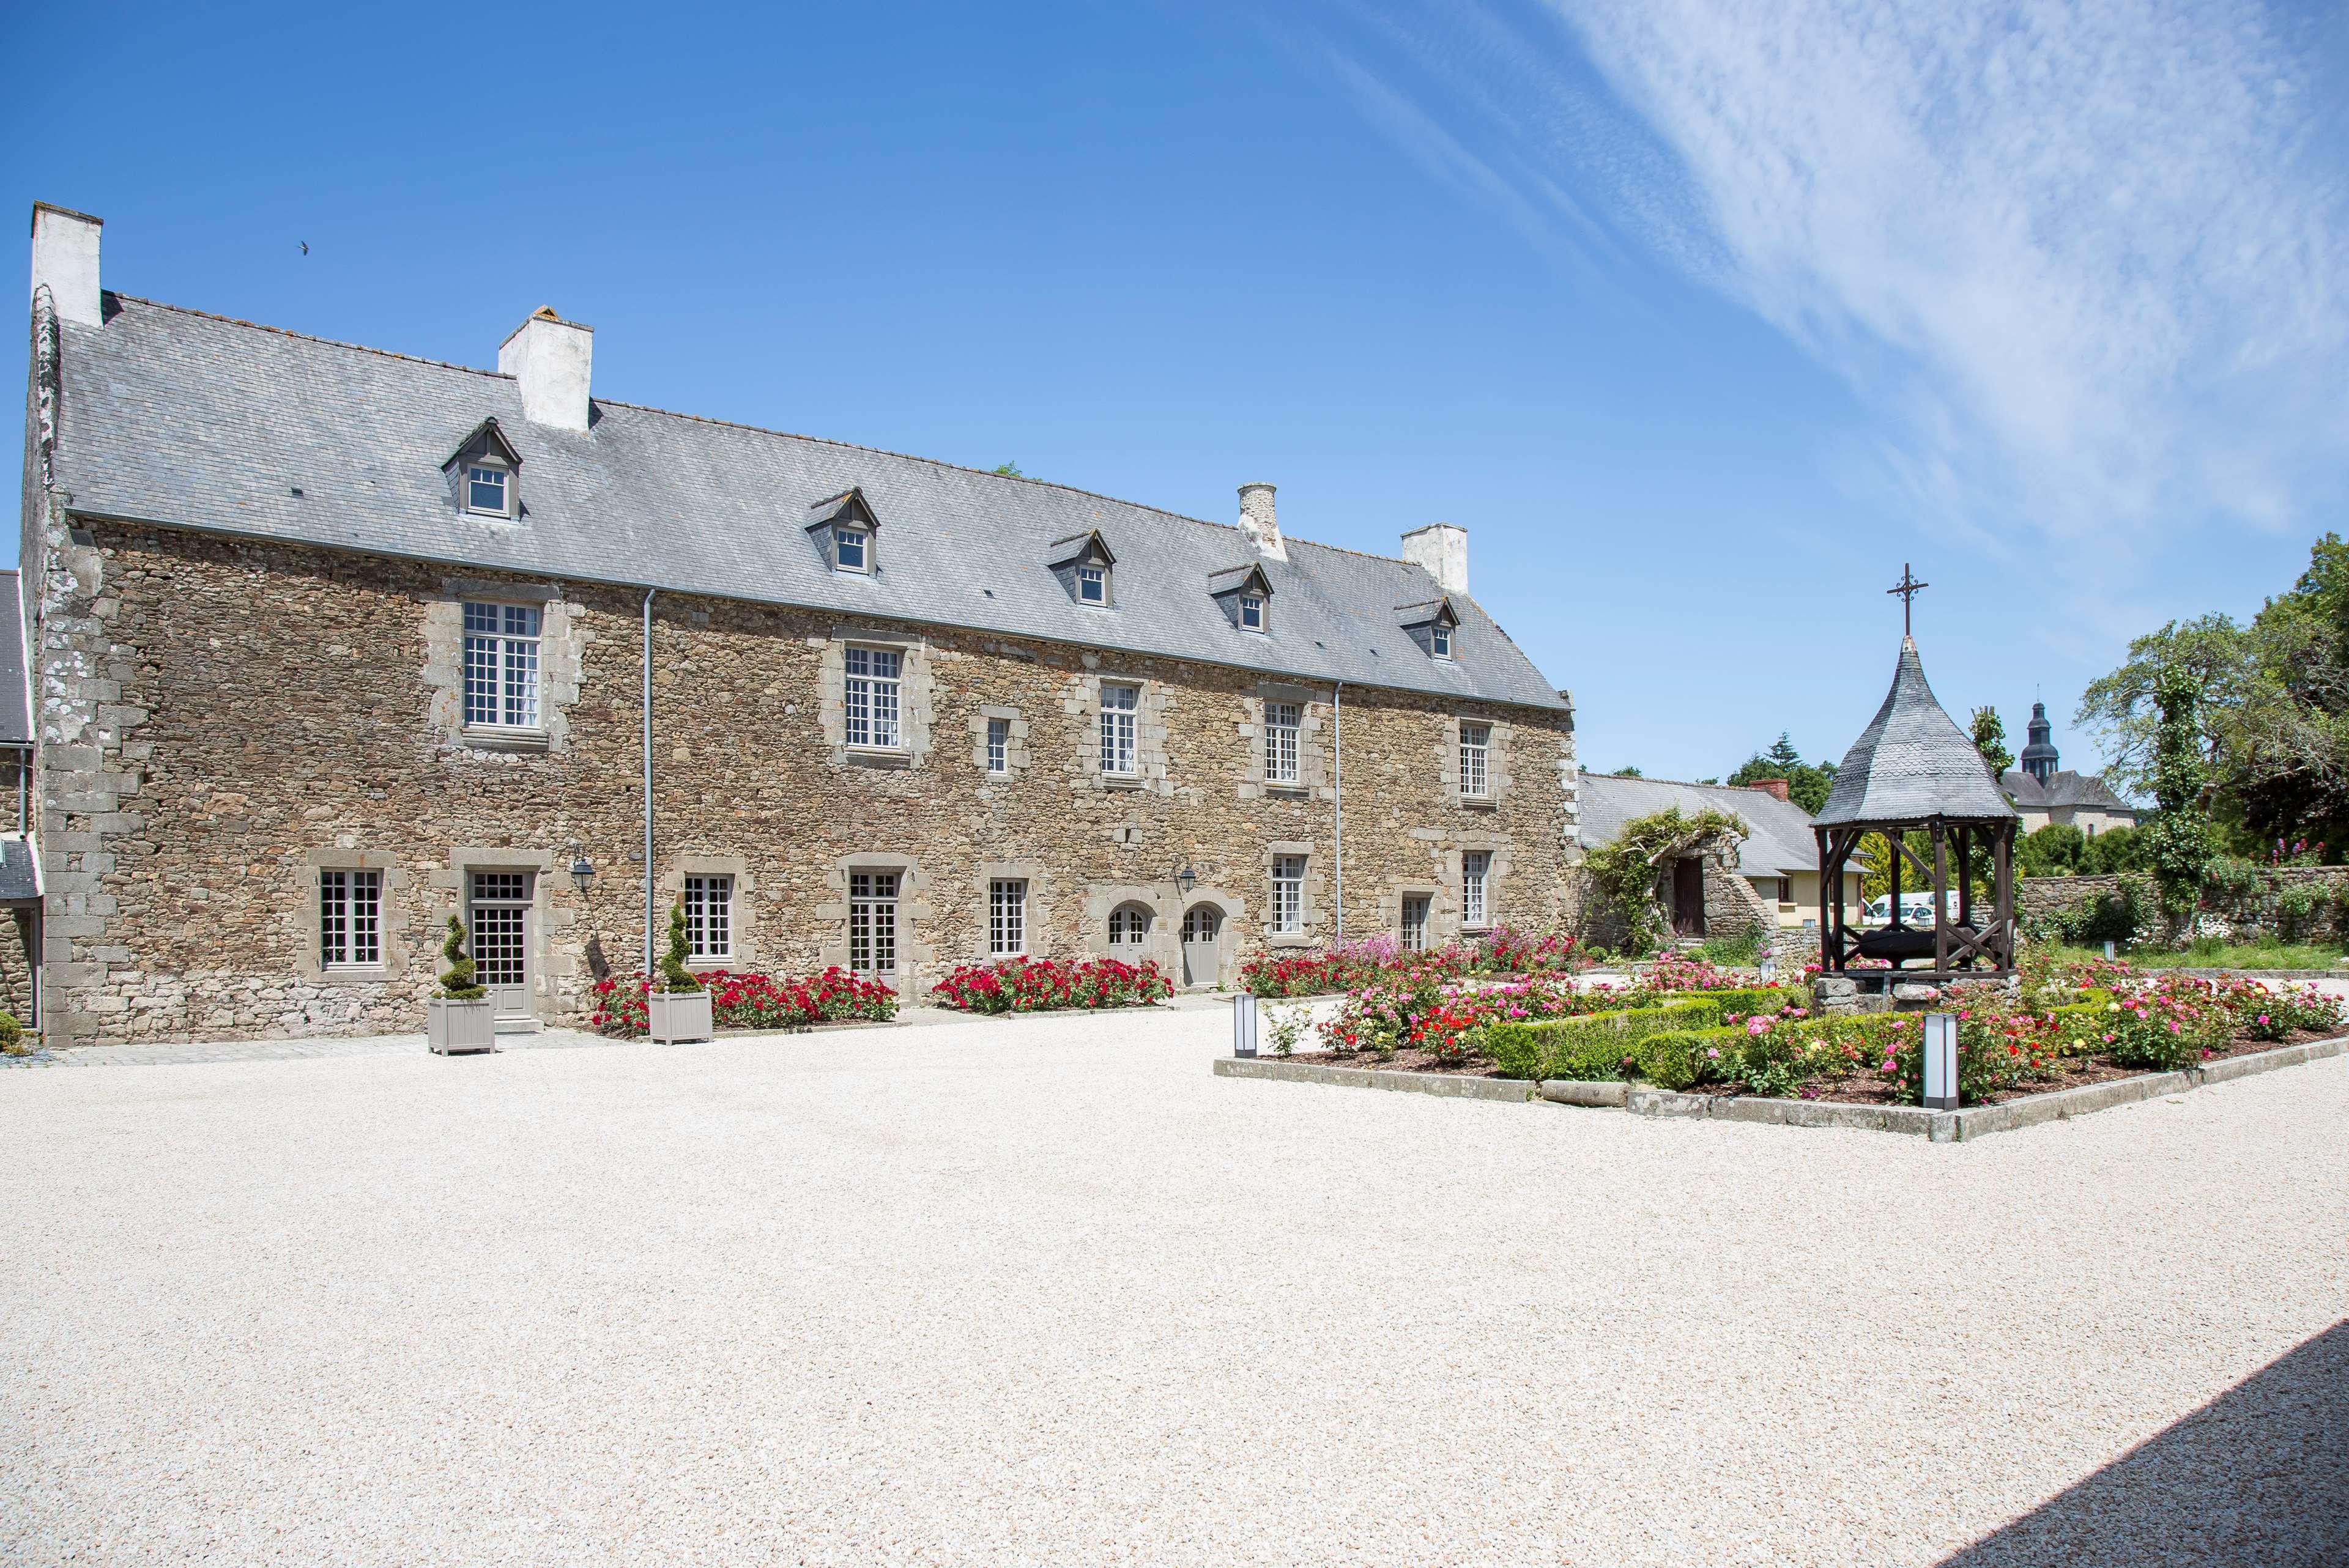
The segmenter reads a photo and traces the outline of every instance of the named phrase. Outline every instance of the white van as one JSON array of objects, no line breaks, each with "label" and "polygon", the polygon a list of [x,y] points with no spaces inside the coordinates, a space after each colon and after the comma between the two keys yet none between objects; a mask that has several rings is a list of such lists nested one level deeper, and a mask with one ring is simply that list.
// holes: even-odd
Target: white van
[{"label": "white van", "polygon": [[[1933,895],[1929,892],[1903,892],[1900,901],[1902,924],[1928,928],[1933,922]],[[1867,902],[1863,907],[1863,918],[1866,923],[1885,924],[1889,923],[1889,895],[1880,895]],[[1959,896],[1954,888],[1945,894],[1945,906],[1950,918],[1954,921],[1959,913]]]}]

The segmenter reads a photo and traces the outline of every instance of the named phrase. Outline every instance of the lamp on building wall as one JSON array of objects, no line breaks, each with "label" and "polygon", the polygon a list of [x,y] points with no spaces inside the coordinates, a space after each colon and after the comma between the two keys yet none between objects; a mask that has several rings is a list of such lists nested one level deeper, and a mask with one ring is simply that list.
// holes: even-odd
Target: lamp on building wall
[{"label": "lamp on building wall", "polygon": [[575,890],[584,896],[588,891],[596,874],[596,870],[587,857],[582,846],[574,844],[572,849],[569,870]]},{"label": "lamp on building wall", "polygon": [[1185,864],[1173,874],[1173,879],[1176,884],[1181,894],[1187,896],[1197,883],[1197,874],[1189,864]]}]

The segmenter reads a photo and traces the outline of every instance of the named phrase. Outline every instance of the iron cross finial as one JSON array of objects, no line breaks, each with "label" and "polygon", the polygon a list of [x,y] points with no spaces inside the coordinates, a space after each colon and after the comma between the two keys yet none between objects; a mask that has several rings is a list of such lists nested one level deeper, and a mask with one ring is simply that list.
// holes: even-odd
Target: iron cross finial
[{"label": "iron cross finial", "polygon": [[1887,592],[1903,597],[1904,636],[1912,635],[1911,614],[1914,594],[1930,585],[1914,578],[1909,563],[1904,562],[1902,580]]}]

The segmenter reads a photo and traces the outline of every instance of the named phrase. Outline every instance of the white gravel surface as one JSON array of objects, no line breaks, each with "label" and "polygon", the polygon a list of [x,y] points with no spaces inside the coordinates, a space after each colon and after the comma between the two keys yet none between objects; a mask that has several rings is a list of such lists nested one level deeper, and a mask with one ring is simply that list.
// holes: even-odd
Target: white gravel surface
[{"label": "white gravel surface", "polygon": [[444,1059],[407,1056],[0,1075],[0,1140],[13,1181],[0,1229],[0,1559],[12,1563],[2340,1563],[2349,1552],[2349,1058],[1966,1145],[1211,1078],[1228,1025],[1220,1012],[972,1022],[874,1034]]}]

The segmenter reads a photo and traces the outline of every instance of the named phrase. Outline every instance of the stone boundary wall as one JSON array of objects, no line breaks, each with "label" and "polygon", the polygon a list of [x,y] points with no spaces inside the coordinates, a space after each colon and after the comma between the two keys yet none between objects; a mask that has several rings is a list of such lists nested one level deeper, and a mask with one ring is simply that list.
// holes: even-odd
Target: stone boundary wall
[{"label": "stone boundary wall", "polygon": [[[2151,885],[2146,872],[2023,878],[2016,882],[2016,915],[2025,923],[2056,913],[2115,892],[2125,879],[2135,878]],[[2324,887],[2339,894],[2349,894],[2349,866],[2282,866],[2264,869],[2261,873],[2263,889],[2248,900],[2217,912],[2235,931],[2245,932],[2275,928],[2274,898],[2264,888]]]}]

